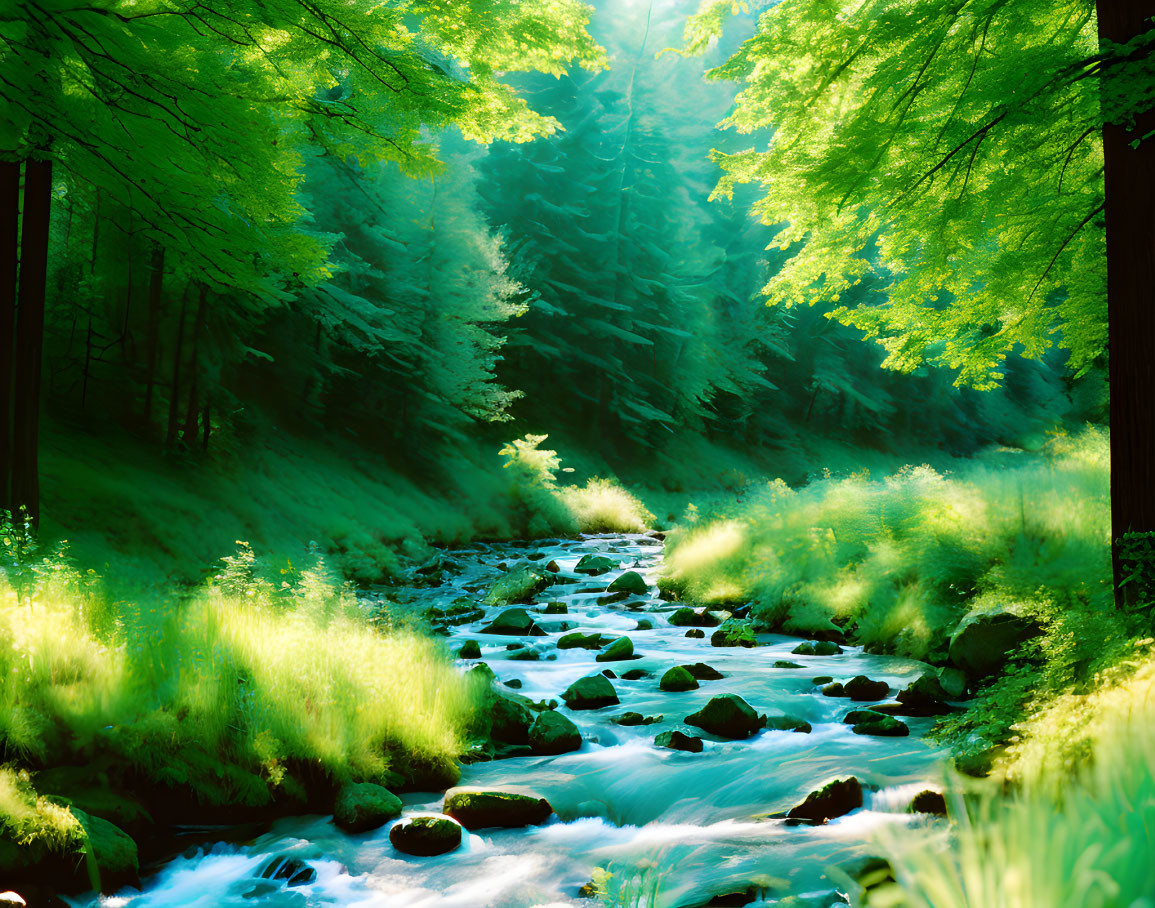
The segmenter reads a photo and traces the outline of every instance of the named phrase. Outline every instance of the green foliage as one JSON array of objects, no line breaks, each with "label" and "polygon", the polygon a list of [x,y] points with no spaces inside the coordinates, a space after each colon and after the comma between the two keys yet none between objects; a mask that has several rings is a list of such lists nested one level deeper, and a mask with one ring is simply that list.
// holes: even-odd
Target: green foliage
[{"label": "green foliage", "polygon": [[964,612],[985,596],[996,602],[1031,602],[1036,612],[1056,603],[1080,602],[1095,614],[1110,611],[1107,442],[1102,433],[1090,429],[1077,439],[1060,438],[1046,456],[1003,455],[1003,464],[975,465],[958,476],[941,474],[927,467],[907,468],[881,481],[862,474],[821,479],[796,491],[779,482],[744,490],[737,500],[715,506],[707,517],[696,514],[668,538],[667,579],[683,587],[687,598],[709,602],[754,599],[755,614],[764,624],[800,634],[844,627],[872,647],[921,658],[944,654],[948,635]]},{"label": "green foliage", "polygon": [[654,515],[648,511],[640,499],[615,481],[596,477],[588,480],[585,486],[566,486],[559,490],[560,498],[576,520],[580,533],[634,533],[643,532],[654,524]]},{"label": "green foliage", "polygon": [[[834,303],[833,316],[884,345],[887,367],[909,372],[925,361],[957,370],[956,384],[988,389],[1004,377],[1004,359],[1013,351],[1037,358],[1057,339],[1076,371],[1085,372],[1105,348],[1106,332],[1100,86],[1112,100],[1104,112],[1108,119],[1126,121],[1149,93],[1149,39],[1136,48],[1099,50],[1090,0],[956,3],[945,0],[872,0],[862,3],[785,0],[760,13],[756,34],[708,77],[742,84],[734,110],[722,124],[741,133],[773,129],[767,147],[713,155],[724,172],[714,196],[729,197],[740,184],[756,184],[763,195],[750,207],[754,215],[779,230],[773,244],[790,255],[763,289],[772,304]],[[687,27],[687,50],[699,52],[720,32],[727,4],[706,0]],[[847,301],[845,295],[869,278],[881,295],[879,302]]]},{"label": "green foliage", "polygon": [[5,684],[0,691],[0,747],[9,760],[65,762],[111,757],[117,774],[137,773],[154,786],[190,789],[208,803],[265,803],[279,791],[300,793],[295,767],[311,764],[335,779],[376,779],[416,761],[451,766],[477,703],[476,685],[456,673],[444,651],[433,642],[402,630],[385,635],[370,626],[351,592],[329,580],[323,563],[272,573],[243,543],[214,579],[185,598],[167,591],[125,602],[109,602],[107,591],[47,558],[38,573],[39,580],[22,603],[8,584],[0,592],[0,627],[10,644],[0,655]]},{"label": "green foliage", "polygon": [[1133,608],[1149,610],[1155,606],[1155,533],[1148,532],[1142,533],[1131,532],[1123,535],[1116,543],[1116,555],[1120,577],[1119,585],[1125,601]]},{"label": "green foliage", "polygon": [[886,836],[889,855],[908,908],[977,908],[998,904],[1038,908],[1071,905],[1123,908],[1144,904],[1155,887],[1155,873],[1149,860],[1155,823],[1155,742],[1152,738],[1151,662],[1148,655],[1128,678],[1114,677],[1091,697],[1082,694],[1065,697],[1045,718],[1032,720],[1025,732],[1027,752],[1070,755],[1071,721],[1078,715],[1077,734],[1095,758],[1089,762],[1034,760],[1023,777],[1023,785],[1008,799],[989,793],[978,800],[953,797],[950,831]]}]

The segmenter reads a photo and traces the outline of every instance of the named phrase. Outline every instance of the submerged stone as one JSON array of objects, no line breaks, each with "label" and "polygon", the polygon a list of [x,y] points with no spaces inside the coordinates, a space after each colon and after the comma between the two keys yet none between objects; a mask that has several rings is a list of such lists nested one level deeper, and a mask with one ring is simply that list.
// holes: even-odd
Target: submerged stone
[{"label": "submerged stone", "polygon": [[890,694],[890,686],[885,682],[872,680],[860,674],[844,684],[845,694],[855,701],[873,701],[882,700]]},{"label": "submerged stone", "polygon": [[690,736],[676,730],[659,733],[655,739],[655,745],[671,749],[695,753],[700,753],[703,749],[703,742],[701,738]]},{"label": "submerged stone", "polygon": [[609,592],[623,592],[633,595],[644,595],[648,590],[648,585],[642,576],[634,570],[622,574],[609,584]]},{"label": "submerged stone", "polygon": [[622,636],[613,641],[595,656],[595,661],[600,662],[622,661],[632,659],[634,655],[632,640],[627,636]]},{"label": "submerged stone", "polygon": [[792,654],[808,656],[830,656],[843,653],[843,649],[838,644],[831,641],[808,641],[798,645],[792,650]]},{"label": "submerged stone", "polygon": [[808,795],[803,802],[790,810],[787,814],[787,818],[801,818],[821,823],[844,815],[864,805],[861,783],[853,776],[845,779],[832,780]]},{"label": "submerged stone", "polygon": [[458,658],[466,660],[480,659],[482,654],[479,643],[474,640],[466,640],[458,651]]}]

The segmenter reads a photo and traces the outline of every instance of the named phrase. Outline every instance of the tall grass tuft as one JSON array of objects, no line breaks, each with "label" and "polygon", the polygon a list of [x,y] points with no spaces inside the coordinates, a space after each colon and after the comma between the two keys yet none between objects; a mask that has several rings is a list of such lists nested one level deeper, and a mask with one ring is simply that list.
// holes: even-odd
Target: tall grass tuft
[{"label": "tall grass tuft", "polygon": [[[994,905],[1021,908],[1148,908],[1155,903],[1155,770],[1155,662],[1148,659],[1134,674],[1086,696],[1062,698],[1023,727],[1023,760],[1019,762],[1021,786],[1009,800],[993,794],[968,807],[961,797],[954,801],[955,824],[951,831],[929,839],[925,833],[892,836],[885,842],[908,908],[989,908]],[[1081,761],[1071,763],[1073,737],[1069,729],[1073,718]]]},{"label": "tall grass tuft", "polygon": [[[0,751],[4,758],[34,768],[53,764],[84,763],[101,756],[119,772],[156,785],[191,789],[203,803],[266,803],[280,793],[300,794],[300,775],[323,774],[331,780],[384,778],[411,765],[435,765],[450,773],[480,695],[475,683],[456,672],[441,644],[408,631],[383,631],[369,623],[351,590],[334,582],[320,560],[299,571],[288,565],[270,575],[244,543],[213,580],[188,594],[159,593],[149,598],[115,599],[95,576],[77,571],[59,554],[37,563],[21,586],[0,581],[0,638],[11,642],[0,649]],[[8,801],[0,799],[0,822],[5,822]]]}]

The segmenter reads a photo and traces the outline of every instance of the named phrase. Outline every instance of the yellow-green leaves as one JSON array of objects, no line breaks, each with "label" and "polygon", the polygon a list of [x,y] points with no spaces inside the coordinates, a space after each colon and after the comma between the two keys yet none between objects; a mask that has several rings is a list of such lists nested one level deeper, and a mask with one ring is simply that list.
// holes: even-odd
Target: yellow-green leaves
[{"label": "yellow-green leaves", "polygon": [[[907,372],[927,361],[957,370],[957,384],[985,388],[1001,380],[1003,359],[1012,352],[1036,358],[1055,343],[1069,350],[1072,368],[1083,370],[1104,350],[1106,318],[1103,241],[1098,49],[1092,3],[1082,0],[784,0],[759,15],[757,33],[708,77],[737,81],[743,86],[723,127],[763,135],[756,148],[735,155],[714,154],[723,172],[714,195],[729,196],[738,184],[756,183],[763,192],[752,213],[780,231],[773,244],[793,254],[764,289],[770,302],[784,304],[836,302],[835,317],[875,338],[888,350],[887,365]],[[687,28],[687,51],[700,52],[721,27],[729,3],[706,0]],[[872,274],[875,299],[844,301],[844,294]]]}]

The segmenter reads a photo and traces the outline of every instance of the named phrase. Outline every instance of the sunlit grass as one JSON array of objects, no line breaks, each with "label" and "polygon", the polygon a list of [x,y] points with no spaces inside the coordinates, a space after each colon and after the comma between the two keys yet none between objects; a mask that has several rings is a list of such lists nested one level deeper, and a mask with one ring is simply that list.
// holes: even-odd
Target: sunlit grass
[{"label": "sunlit grass", "polygon": [[450,774],[480,693],[473,682],[458,674],[440,644],[406,630],[383,631],[369,624],[352,593],[328,579],[322,564],[300,573],[288,570],[277,583],[263,577],[252,554],[244,547],[215,580],[187,596],[157,596],[150,601],[113,602],[100,584],[73,571],[57,558],[47,560],[22,584],[0,585],[0,638],[10,642],[0,649],[0,746],[7,758],[33,763],[83,762],[93,754],[114,754],[121,768],[162,786],[188,786],[202,801],[264,803],[281,789],[298,794],[300,772],[325,774],[331,779],[377,779],[415,763],[439,765]]},{"label": "sunlit grass", "polygon": [[639,499],[617,483],[604,479],[592,478],[583,486],[565,486],[558,490],[558,495],[575,520],[580,531],[584,533],[633,533],[644,532],[653,522],[654,516],[648,512]]},{"label": "sunlit grass", "polygon": [[945,647],[949,630],[980,594],[1043,604],[1057,592],[1098,608],[1110,598],[1108,446],[1103,434],[1089,429],[1077,438],[1057,437],[1046,452],[999,468],[979,463],[960,475],[939,473],[928,467],[912,467],[878,480],[865,474],[821,479],[796,491],[778,481],[746,490],[742,498],[702,515],[693,512],[669,538],[666,565],[667,583],[680,587],[687,598],[705,601],[738,594],[755,602],[757,615],[768,625],[799,633],[841,625],[857,631],[859,641],[921,659]]},{"label": "sunlit grass", "polygon": [[994,905],[1021,908],[1150,908],[1155,888],[1155,761],[1155,665],[1148,660],[1132,675],[1086,696],[1066,696],[1026,724],[1017,764],[1021,788],[1008,799],[992,793],[968,809],[961,796],[955,799],[953,813],[957,822],[949,833],[929,837],[924,833],[894,837],[887,844],[908,908],[989,908]]}]

